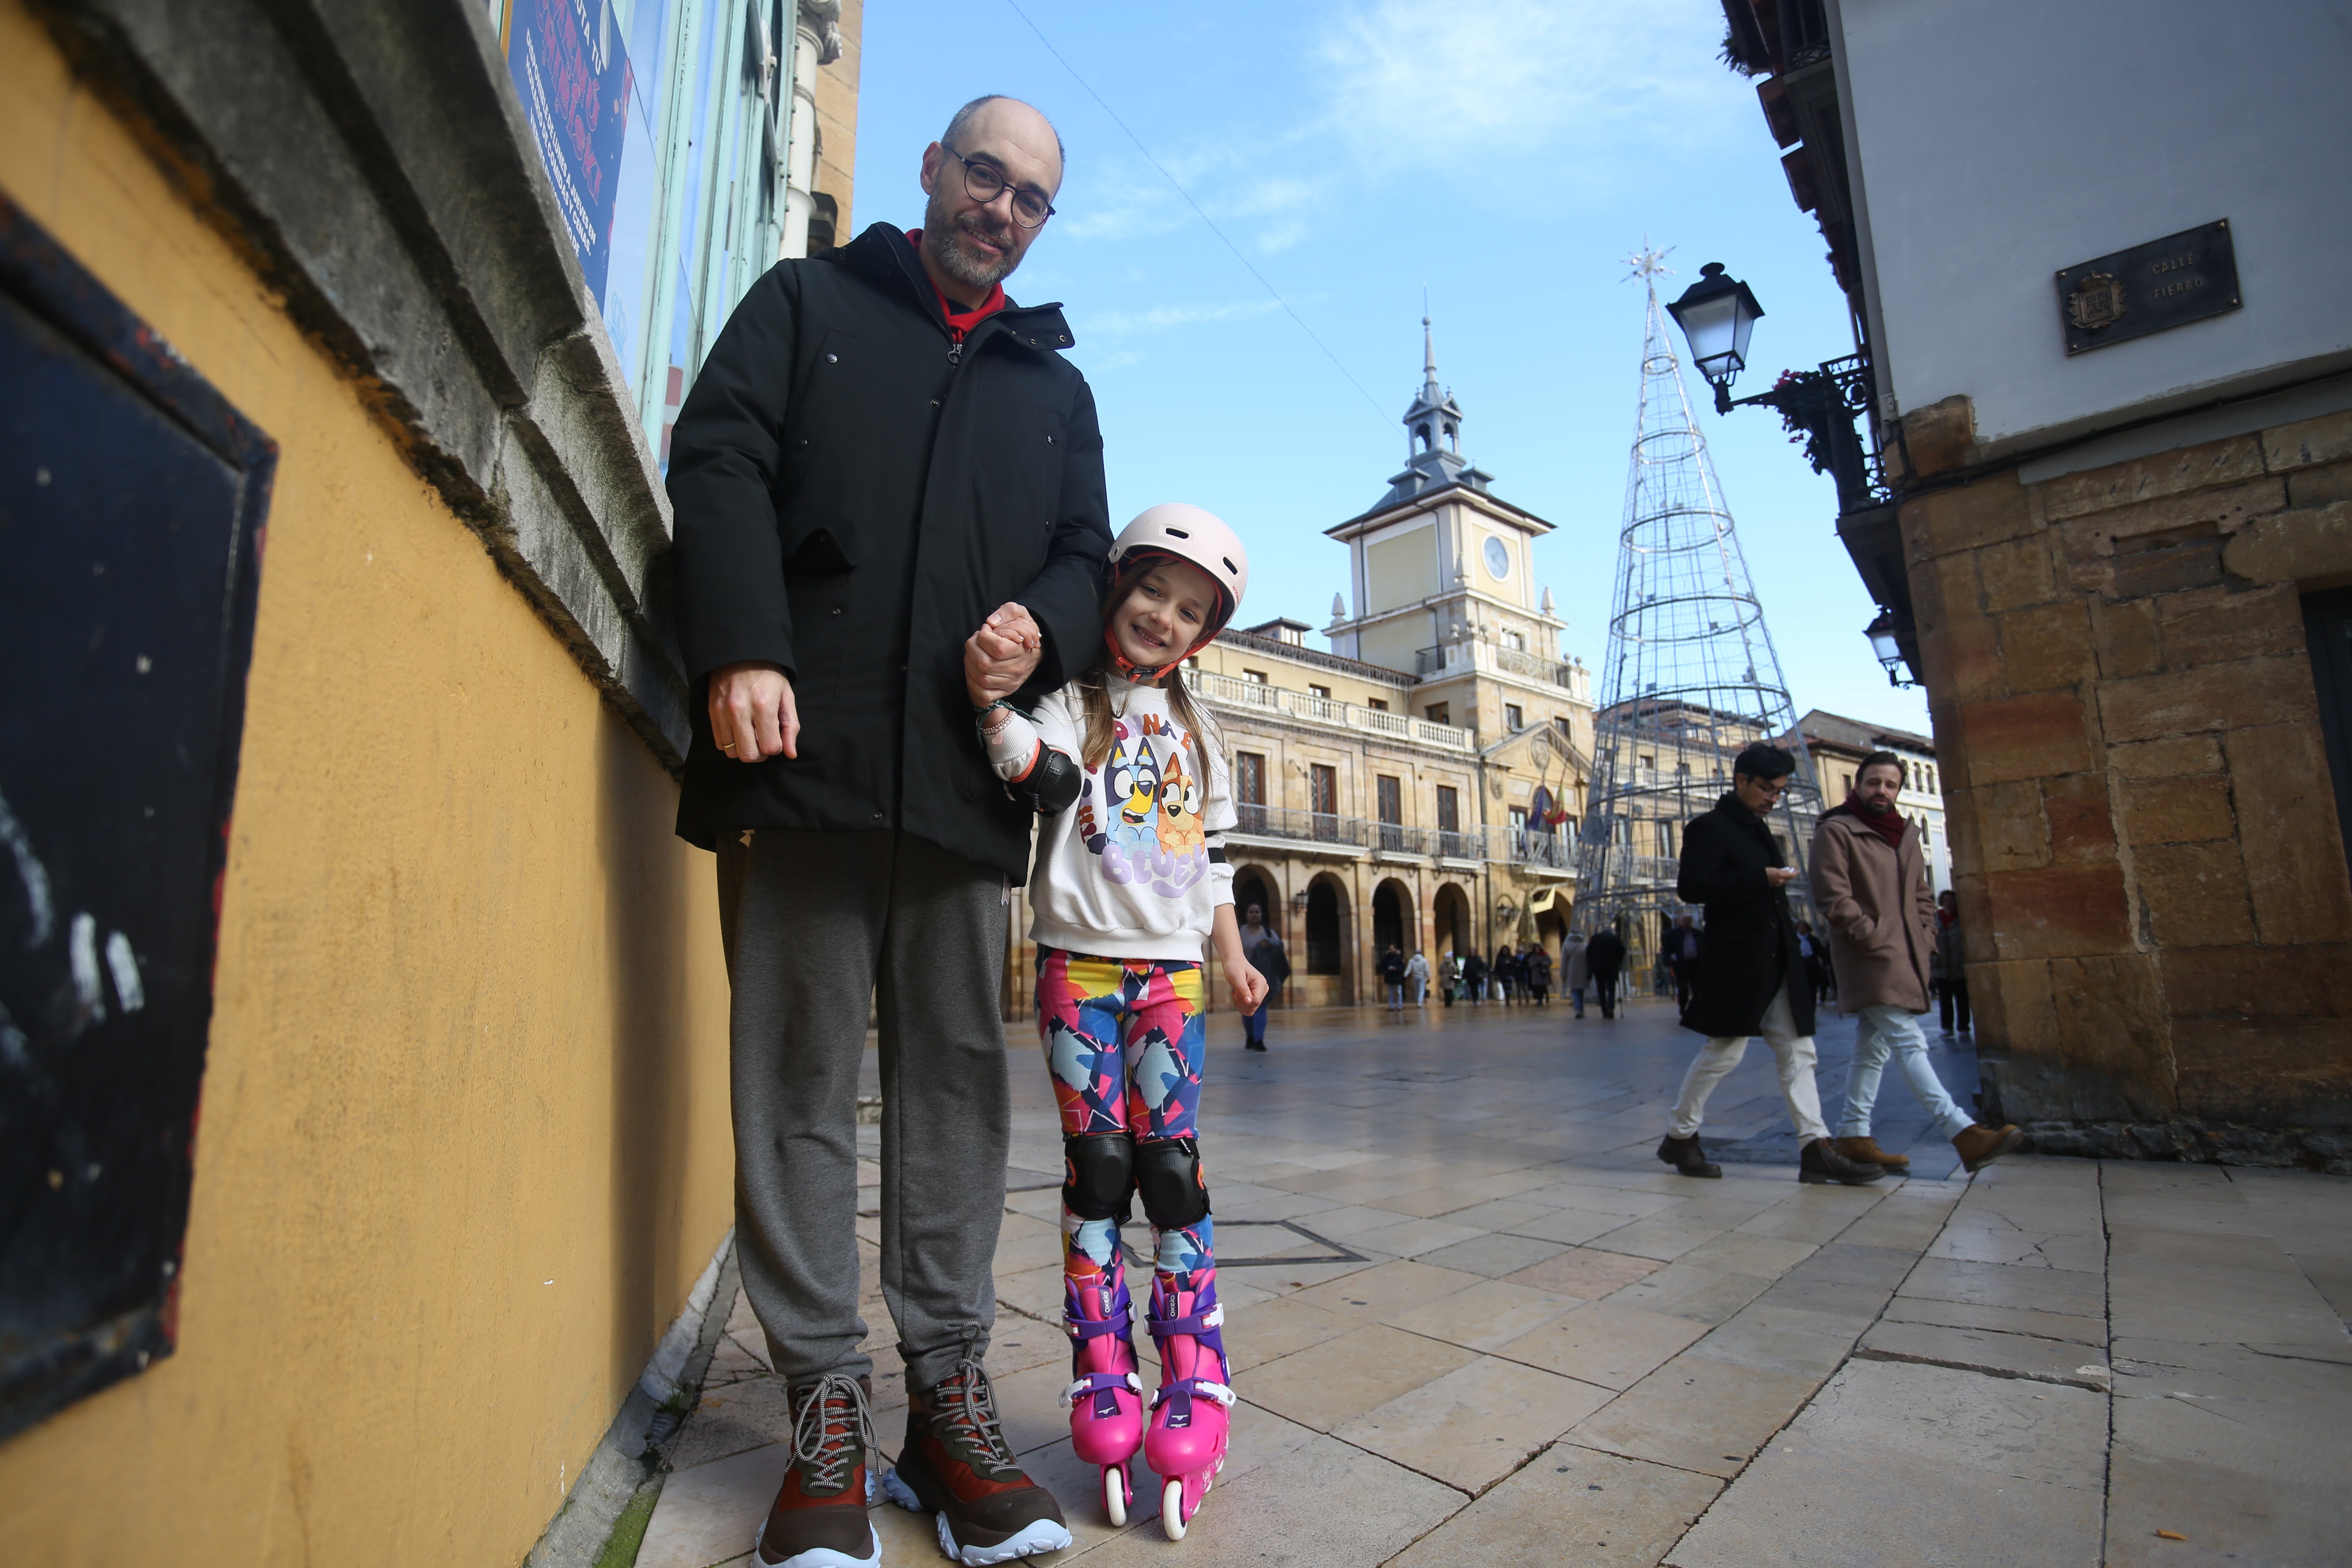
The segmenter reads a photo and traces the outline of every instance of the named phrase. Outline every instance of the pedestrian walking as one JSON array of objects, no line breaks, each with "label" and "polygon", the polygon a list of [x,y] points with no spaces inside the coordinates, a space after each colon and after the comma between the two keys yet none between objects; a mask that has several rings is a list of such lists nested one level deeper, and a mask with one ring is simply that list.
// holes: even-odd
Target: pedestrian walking
[{"label": "pedestrian walking", "polygon": [[1406,965],[1402,954],[1396,944],[1391,942],[1379,959],[1379,972],[1387,1001],[1388,1011],[1402,1012],[1403,1005],[1403,985]]},{"label": "pedestrian walking", "polygon": [[1240,929],[1243,956],[1267,981],[1265,992],[1255,1009],[1244,1016],[1245,1049],[1264,1052],[1268,1012],[1278,998],[1282,985],[1292,971],[1279,933],[1265,923],[1263,906],[1253,902]]},{"label": "pedestrian walking", "polygon": [[1444,1005],[1449,1008],[1454,1005],[1461,984],[1461,965],[1453,951],[1449,948],[1442,952],[1438,968],[1438,980]]},{"label": "pedestrian walking", "polygon": [[[971,696],[991,766],[1039,816],[1031,933],[1038,945],[1037,1016],[1065,1137],[1064,1235],[1065,1324],[1074,1342],[1074,1381],[1065,1394],[1076,1458],[1096,1467],[1111,1525],[1125,1525],[1133,1494],[1128,1467],[1138,1448],[1161,1484],[1164,1531],[1181,1539],[1225,1456],[1232,1394],[1218,1303],[1211,1205],[1198,1149],[1198,1110],[1205,1058],[1203,945],[1214,951],[1238,1012],[1255,1011],[1267,983],[1242,953],[1223,837],[1238,822],[1222,738],[1185,686],[1181,667],[1228,625],[1246,586],[1247,555],[1223,521],[1195,506],[1158,505],[1130,522],[1109,552],[1114,574],[1093,660],[1076,681],[1045,697],[1033,718],[974,684]],[[1121,1230],[1137,1196],[1151,1226],[1156,1256],[1145,1324],[1159,1348],[1159,1384],[1146,1409],[1131,1330]],[[1001,1560],[967,1551],[966,1563]]]},{"label": "pedestrian walking", "polygon": [[1940,1007],[1941,1032],[1948,1037],[1973,1031],[1956,893],[1948,889],[1938,896],[1937,929],[1934,972]]},{"label": "pedestrian walking", "polygon": [[[967,104],[921,155],[922,228],[877,224],[826,257],[778,263],[753,283],[719,333],[675,422],[669,453],[677,633],[695,694],[677,830],[717,854],[720,921],[732,991],[730,1034],[737,1258],[798,1434],[752,1560],[869,1565],[880,1552],[866,1513],[871,1363],[858,1311],[856,1108],[859,1061],[877,991],[886,1142],[898,1152],[880,1194],[881,1288],[897,1329],[909,1402],[892,1494],[939,1514],[942,1540],[1000,1561],[1066,1548],[1071,1539],[1055,1499],[1025,1475],[1004,1442],[986,1372],[1011,1114],[1000,1011],[1006,887],[1027,877],[1031,816],[989,780],[966,702],[968,679],[992,700],[1063,685],[1098,646],[1101,563],[1110,544],[1097,411],[1058,306],[1019,307],[1003,289],[1050,216],[1064,163],[1055,129],[1030,105],[993,96]],[[1020,624],[972,631],[1010,601],[1025,606]]]},{"label": "pedestrian walking", "polygon": [[1406,965],[1405,974],[1413,1005],[1418,1008],[1425,1008],[1431,973],[1429,964],[1423,952],[1417,949],[1412,955]]},{"label": "pedestrian walking", "polygon": [[1689,914],[1678,916],[1664,944],[1664,960],[1675,988],[1678,1008],[1687,1008],[1690,1000],[1692,979],[1698,960],[1699,936]]},{"label": "pedestrian walking", "polygon": [[1796,878],[1765,820],[1797,766],[1789,752],[1760,742],[1745,748],[1734,761],[1734,788],[1685,827],[1676,895],[1706,910],[1691,1003],[1682,1013],[1683,1026],[1707,1037],[1687,1070],[1657,1158],[1688,1177],[1720,1177],[1720,1166],[1706,1160],[1698,1131],[1709,1094],[1738,1065],[1751,1036],[1761,1033],[1775,1055],[1783,1096],[1800,1143],[1800,1181],[1859,1184],[1882,1179],[1882,1166],[1853,1161],[1836,1149],[1822,1119],[1815,1079],[1814,1001],[1806,985],[1785,887]]},{"label": "pedestrian walking", "polygon": [[1512,1003],[1518,978],[1517,957],[1508,942],[1498,946],[1489,972],[1491,984],[1498,994],[1502,1004],[1507,1006]]},{"label": "pedestrian walking", "polygon": [[1547,1006],[1553,976],[1553,962],[1548,951],[1538,943],[1530,946],[1525,957],[1525,968],[1529,990],[1536,1005],[1539,1007]]},{"label": "pedestrian walking", "polygon": [[1940,1135],[1950,1140],[1969,1171],[1975,1172],[2016,1146],[2022,1135],[2015,1126],[1985,1127],[1958,1107],[1929,1061],[1918,1017],[1929,1010],[1929,984],[1937,952],[1937,921],[1918,829],[1895,808],[1905,765],[1893,752],[1875,752],[1864,758],[1847,800],[1822,816],[1813,841],[1811,887],[1828,930],[1841,1011],[1859,1018],[1836,1148],[1847,1157],[1904,1172],[1909,1158],[1881,1150],[1872,1135],[1873,1116],[1885,1067],[1892,1055]]},{"label": "pedestrian walking", "polygon": [[1817,1005],[1825,999],[1822,987],[1821,973],[1827,962],[1824,943],[1809,921],[1800,921],[1798,924],[1799,945],[1809,984],[1813,989]]},{"label": "pedestrian walking", "polygon": [[1612,923],[1593,934],[1587,947],[1588,965],[1602,1019],[1615,1019],[1618,1003],[1617,988],[1627,952],[1622,931]]},{"label": "pedestrian walking", "polygon": [[1473,1007],[1480,1005],[1485,997],[1488,973],[1486,961],[1475,949],[1465,961],[1463,974],[1465,996]]},{"label": "pedestrian walking", "polygon": [[1581,933],[1570,931],[1564,940],[1561,959],[1562,986],[1573,1004],[1573,1016],[1581,1019],[1585,1015],[1585,993],[1591,981],[1588,941]]}]

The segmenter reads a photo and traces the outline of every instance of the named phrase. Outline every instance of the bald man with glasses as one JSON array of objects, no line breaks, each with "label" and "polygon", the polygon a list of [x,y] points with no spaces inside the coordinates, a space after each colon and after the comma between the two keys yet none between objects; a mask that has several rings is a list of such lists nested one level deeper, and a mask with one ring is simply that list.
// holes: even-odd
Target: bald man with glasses
[{"label": "bald man with glasses", "polygon": [[1053,215],[1064,151],[1053,126],[1031,105],[992,96],[966,104],[920,157],[921,227],[875,225],[838,251],[772,268],[738,306],[685,401],[670,447],[678,637],[697,690],[677,831],[715,850],[730,974],[739,1254],[745,1289],[791,1396],[793,1435],[785,1475],[753,1554],[761,1568],[864,1568],[880,1558],[867,1505],[872,1361],[858,1308],[856,1093],[869,1012],[877,1022],[882,1097],[879,1277],[905,1367],[908,1430],[895,1469],[878,1482],[897,1502],[937,1515],[942,1548],[965,1563],[1001,1563],[1070,1545],[1056,1501],[1013,1461],[984,1371],[1009,1140],[1010,1092],[1000,1005],[1009,886],[1026,879],[1033,816],[1008,797],[981,750],[966,682],[1006,700],[1066,684],[1097,647],[1100,572],[1110,543],[1100,431],[1086,378],[1063,357],[1073,337],[1058,306],[1018,307],[1003,288]]}]

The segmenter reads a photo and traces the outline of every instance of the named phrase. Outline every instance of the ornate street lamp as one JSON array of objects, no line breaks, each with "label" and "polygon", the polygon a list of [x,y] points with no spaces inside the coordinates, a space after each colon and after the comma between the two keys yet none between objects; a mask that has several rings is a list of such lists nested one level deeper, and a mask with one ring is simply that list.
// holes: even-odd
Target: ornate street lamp
[{"label": "ornate street lamp", "polygon": [[1714,388],[1717,412],[1727,413],[1733,405],[1728,394],[1732,382],[1743,369],[1753,323],[1765,313],[1746,284],[1725,275],[1725,265],[1710,261],[1701,268],[1701,278],[1666,308],[1685,337],[1696,369]]},{"label": "ornate street lamp", "polygon": [[1865,632],[1875,657],[1887,671],[1890,685],[1898,688],[1916,686],[1916,681],[1904,679],[1897,672],[1906,663],[1898,640],[1899,623],[1894,613],[1883,608]]}]

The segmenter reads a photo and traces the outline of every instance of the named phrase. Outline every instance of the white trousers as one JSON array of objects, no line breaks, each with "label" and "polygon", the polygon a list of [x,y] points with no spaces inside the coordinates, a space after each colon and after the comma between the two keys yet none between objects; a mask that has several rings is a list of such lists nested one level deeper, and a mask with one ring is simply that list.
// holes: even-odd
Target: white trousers
[{"label": "white trousers", "polygon": [[[1789,989],[1785,981],[1761,1018],[1761,1033],[1775,1054],[1782,1092],[1801,1145],[1828,1136],[1814,1077],[1817,1057],[1812,1037],[1796,1035]],[[1695,1058],[1686,1072],[1670,1124],[1675,1138],[1694,1136],[1700,1125],[1707,1100],[1718,1083],[1739,1065],[1748,1044],[1748,1037],[1710,1038]]]},{"label": "white trousers", "polygon": [[1871,1134],[1874,1110],[1887,1058],[1894,1056],[1940,1136],[1949,1139],[1974,1124],[1972,1117],[1957,1106],[1927,1058],[1925,1037],[1918,1016],[1900,1006],[1873,1005],[1859,1010],[1856,1045],[1850,1067],[1839,1137],[1864,1137]]}]

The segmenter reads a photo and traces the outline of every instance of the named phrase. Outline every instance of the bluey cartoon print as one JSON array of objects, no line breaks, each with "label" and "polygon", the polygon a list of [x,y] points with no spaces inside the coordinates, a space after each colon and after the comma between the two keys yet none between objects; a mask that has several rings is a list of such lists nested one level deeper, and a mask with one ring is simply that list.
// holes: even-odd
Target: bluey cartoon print
[{"label": "bluey cartoon print", "polygon": [[[1168,899],[1181,896],[1208,875],[1209,862],[1202,823],[1205,793],[1204,768],[1192,737],[1157,714],[1115,720],[1113,750],[1098,775],[1090,769],[1082,794],[1078,832],[1087,847],[1101,857],[1104,875],[1115,884],[1146,887]],[[1104,791],[1098,816],[1093,787],[1098,776]]]}]

